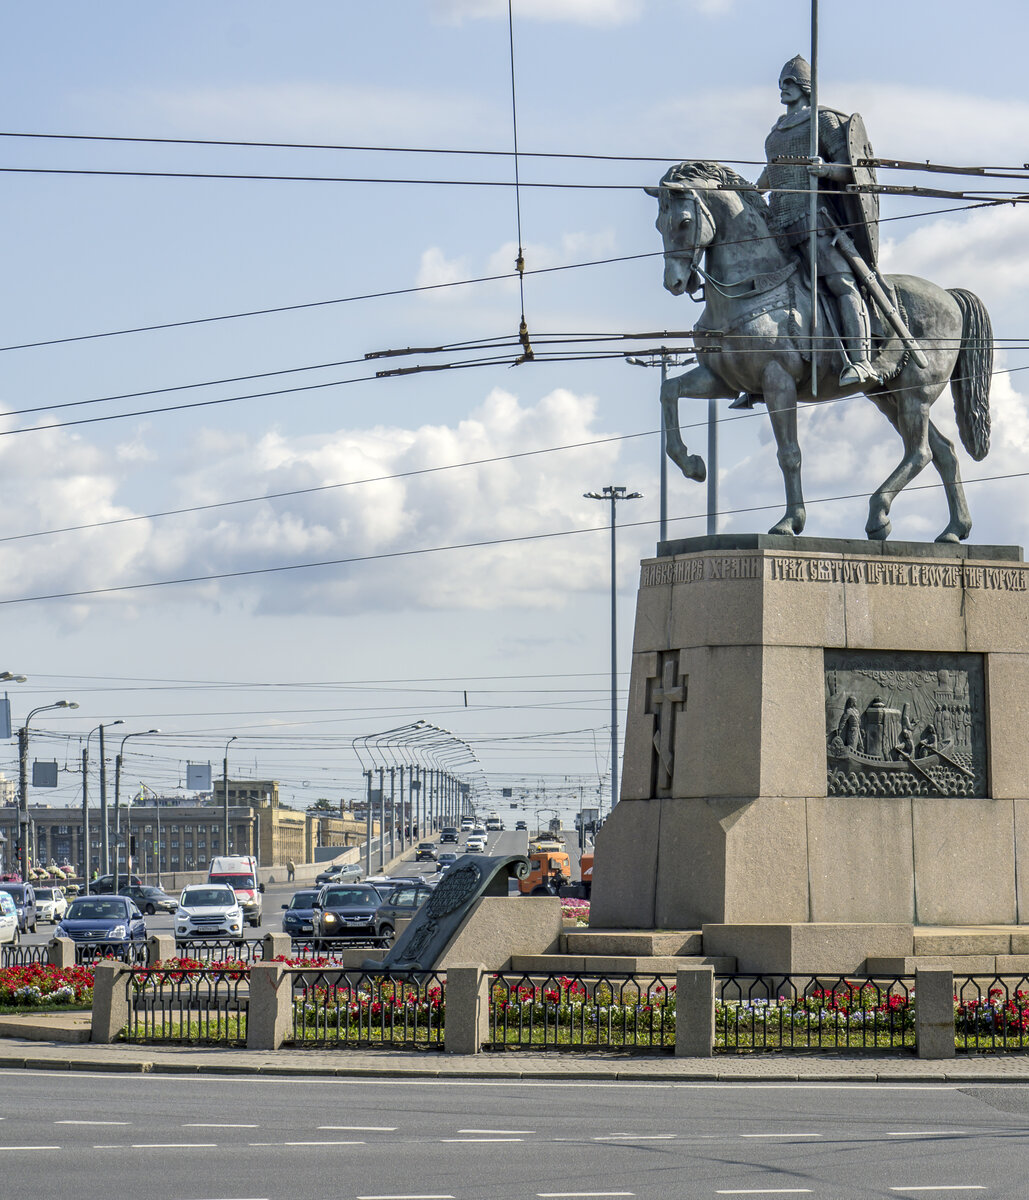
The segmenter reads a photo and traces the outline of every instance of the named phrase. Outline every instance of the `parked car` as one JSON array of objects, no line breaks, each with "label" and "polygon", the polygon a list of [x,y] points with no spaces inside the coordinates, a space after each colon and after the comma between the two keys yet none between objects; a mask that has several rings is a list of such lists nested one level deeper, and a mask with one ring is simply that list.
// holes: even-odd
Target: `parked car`
[{"label": "parked car", "polygon": [[453,852],[444,852],[439,854],[438,859],[438,870],[441,875],[445,873],[452,868],[454,864],[458,861],[459,855]]},{"label": "parked car", "polygon": [[144,918],[134,902],[128,897],[109,895],[79,897],[72,901],[55,932],[56,936],[68,938],[78,944],[96,945],[127,959],[131,959],[134,948],[145,942],[147,934]]},{"label": "parked car", "polygon": [[313,934],[314,903],[321,889],[306,889],[295,892],[288,904],[283,904],[282,931],[296,937]]},{"label": "parked car", "polygon": [[154,915],[159,912],[174,913],[178,906],[178,901],[160,888],[152,886],[146,886],[126,885],[121,887],[118,894],[127,896],[133,900],[145,915]]},{"label": "parked car", "polygon": [[243,912],[233,888],[225,884],[209,884],[188,885],[181,893],[175,916],[174,931],[176,942],[205,937],[228,937],[240,942],[244,941],[244,921]]},{"label": "parked car", "polygon": [[358,864],[351,863],[349,864],[335,864],[331,865],[316,876],[316,883],[322,885],[335,882],[360,882],[363,872]]},{"label": "parked car", "polygon": [[440,844],[447,843],[457,843],[459,840],[459,830],[455,827],[446,827],[442,829],[440,836]]},{"label": "parked car", "polygon": [[334,940],[347,939],[381,939],[392,937],[393,925],[378,918],[377,912],[384,899],[376,888],[365,884],[330,884],[323,887],[314,901],[313,914],[313,935],[316,946],[322,946]]},{"label": "parked car", "polygon": [[437,860],[437,852],[435,844],[431,842],[426,841],[418,843],[415,855],[415,861],[430,861],[435,863]]},{"label": "parked car", "polygon": [[[108,894],[114,894],[114,874],[107,874],[88,882],[88,892],[93,895]],[[142,886],[142,881],[138,876],[123,872],[119,872],[119,884],[130,884],[136,886]]]},{"label": "parked car", "polygon": [[0,891],[0,944],[13,944],[20,940],[21,933],[20,931],[17,910],[12,896],[7,891]]},{"label": "parked car", "polygon": [[384,931],[387,926],[391,935],[394,931],[398,918],[410,918],[433,893],[433,889],[422,885],[406,885],[394,889],[379,908],[376,914]]},{"label": "parked car", "polygon": [[63,891],[59,886],[48,887],[35,888],[35,893],[38,921],[55,924],[64,916],[68,903]]},{"label": "parked car", "polygon": [[30,884],[11,882],[0,883],[0,889],[10,894],[14,902],[18,917],[19,929],[22,934],[36,931],[37,917],[34,887]]},{"label": "parked car", "polygon": [[466,841],[466,851],[470,853],[480,853],[486,850],[487,840],[485,834],[473,834],[469,835]]}]

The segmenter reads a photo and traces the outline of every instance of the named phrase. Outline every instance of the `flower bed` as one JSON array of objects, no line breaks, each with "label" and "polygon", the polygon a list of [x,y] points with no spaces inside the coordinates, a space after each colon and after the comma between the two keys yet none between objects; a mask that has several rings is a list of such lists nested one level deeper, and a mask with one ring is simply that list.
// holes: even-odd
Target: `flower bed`
[{"label": "flower bed", "polygon": [[563,898],[561,908],[562,916],[567,922],[574,919],[576,926],[585,926],[589,924],[590,902],[586,900],[567,898]]},{"label": "flower bed", "polygon": [[91,967],[81,966],[58,968],[47,964],[35,963],[23,966],[13,966],[0,970],[0,1007],[15,1009],[49,1007],[90,1007],[92,1002],[94,976]]}]

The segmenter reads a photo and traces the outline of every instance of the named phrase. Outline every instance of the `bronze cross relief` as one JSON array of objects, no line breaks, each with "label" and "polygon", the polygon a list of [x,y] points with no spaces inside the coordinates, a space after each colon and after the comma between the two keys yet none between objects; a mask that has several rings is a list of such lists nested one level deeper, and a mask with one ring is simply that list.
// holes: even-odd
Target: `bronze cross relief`
[{"label": "bronze cross relief", "polygon": [[646,713],[655,717],[653,738],[654,758],[654,777],[655,795],[667,795],[671,793],[674,765],[674,736],[677,711],[685,706],[687,698],[687,678],[679,673],[679,651],[661,652],[657,676],[648,679]]}]

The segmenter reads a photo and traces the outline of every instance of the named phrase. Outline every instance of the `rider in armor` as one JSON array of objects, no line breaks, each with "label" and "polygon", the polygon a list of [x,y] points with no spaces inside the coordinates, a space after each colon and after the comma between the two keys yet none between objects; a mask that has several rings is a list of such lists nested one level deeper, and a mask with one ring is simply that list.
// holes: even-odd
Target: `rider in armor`
[{"label": "rider in armor", "polygon": [[817,240],[817,267],[820,280],[824,280],[837,301],[849,363],[840,376],[841,387],[879,380],[871,364],[871,329],[868,309],[848,262],[832,242],[831,221],[844,228],[849,222],[839,203],[837,185],[853,182],[853,173],[848,159],[846,127],[849,118],[843,113],[820,107],[818,114],[818,158],[810,165],[789,165],[772,161],[781,156],[805,158],[810,154],[810,123],[811,67],[799,54],[784,66],[779,79],[781,102],[787,107],[765,140],[766,165],[757,183],[760,190],[770,192],[768,201],[773,225],[795,249],[802,250],[809,245],[809,175],[816,176],[826,182],[819,185],[819,230]]}]

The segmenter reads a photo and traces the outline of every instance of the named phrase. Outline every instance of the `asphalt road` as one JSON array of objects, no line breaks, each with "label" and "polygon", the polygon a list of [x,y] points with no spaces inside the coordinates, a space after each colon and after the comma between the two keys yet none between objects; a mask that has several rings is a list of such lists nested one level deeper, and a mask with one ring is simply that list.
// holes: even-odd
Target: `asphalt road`
[{"label": "asphalt road", "polygon": [[[247,938],[256,938],[266,933],[282,931],[282,907],[299,887],[306,887],[311,885],[279,884],[268,884],[264,896],[261,929],[247,926],[246,933]],[[496,855],[526,853],[527,833],[509,830],[488,834],[486,853]],[[414,863],[414,849],[407,851],[400,862],[394,864],[390,873],[394,875],[432,877],[435,872],[434,865],[428,862]],[[173,926],[172,914],[158,914],[146,918],[148,933],[171,934]],[[22,940],[24,944],[44,944],[52,938],[54,926],[38,923],[36,934],[26,934]],[[464,852],[464,844],[467,834],[462,834],[460,843],[456,847],[450,844],[439,847],[442,851],[455,850],[460,854]],[[428,839],[438,843],[438,834]],[[373,858],[373,874],[377,873],[375,860]]]},{"label": "asphalt road", "polygon": [[145,1197],[149,1200],[475,1200],[499,1196],[512,1200],[572,1197],[706,1198],[724,1196],[808,1196],[821,1200],[879,1197],[1025,1196],[1029,1088],[1022,1086],[766,1084],[518,1082],[76,1075],[4,1071],[0,1156],[3,1195],[26,1200],[103,1200]]}]

